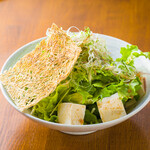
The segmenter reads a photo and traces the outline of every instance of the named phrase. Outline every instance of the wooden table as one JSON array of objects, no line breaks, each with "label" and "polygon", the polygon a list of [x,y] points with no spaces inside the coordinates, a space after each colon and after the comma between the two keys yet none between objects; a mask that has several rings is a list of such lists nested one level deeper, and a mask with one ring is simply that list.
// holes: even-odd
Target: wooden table
[{"label": "wooden table", "polygon": [[[38,38],[45,36],[45,31],[54,22],[59,26],[61,26],[65,29],[73,25],[77,26],[78,28],[82,29],[86,26],[88,26],[95,32],[113,36],[124,40],[139,46],[140,49],[144,51],[150,51],[150,2],[145,0],[142,1],[138,0],[129,0],[131,1],[123,0],[122,1],[116,0],[92,0],[76,0],[74,1],[68,0],[0,0],[0,68],[11,53],[12,54],[18,48],[27,43]],[[32,121],[20,114],[11,107],[0,92],[0,150],[30,150],[28,149],[37,150],[52,149],[57,150],[64,149],[62,150],[77,149],[99,149],[103,150],[107,149],[122,150],[150,150],[150,103],[139,113],[130,119],[118,125],[89,135],[81,136],[71,136],[48,128]]]}]

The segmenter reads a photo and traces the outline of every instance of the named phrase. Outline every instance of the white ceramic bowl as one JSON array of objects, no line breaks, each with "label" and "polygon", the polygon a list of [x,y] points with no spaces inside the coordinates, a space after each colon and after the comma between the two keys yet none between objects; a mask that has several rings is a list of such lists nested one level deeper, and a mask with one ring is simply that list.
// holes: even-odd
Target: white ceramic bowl
[{"label": "white ceramic bowl", "polygon": [[[35,117],[27,113],[24,113],[20,112],[14,103],[2,84],[0,84],[1,89],[4,96],[9,103],[18,111],[24,115],[31,119],[47,126],[50,128],[58,130],[69,134],[80,135],[87,134],[113,126],[122,122],[126,120],[131,117],[137,113],[143,108],[144,108],[149,101],[150,99],[150,81],[148,78],[147,81],[147,91],[145,96],[139,101],[137,105],[130,113],[123,117],[115,120],[103,123],[90,125],[67,125],[56,123],[46,121]],[[10,67],[11,67],[22,57],[27,53],[34,49],[37,43],[39,43],[39,42],[46,37],[44,37],[31,42],[27,44],[20,48],[9,57],[5,63],[1,71],[2,73]],[[123,47],[127,47],[125,46],[130,44],[129,43],[113,37],[100,34],[96,34],[94,35],[99,36],[102,38],[106,40],[106,44],[107,48],[111,53],[112,57],[115,59],[115,58],[120,57],[120,48]],[[145,118],[146,120],[146,115]]]}]

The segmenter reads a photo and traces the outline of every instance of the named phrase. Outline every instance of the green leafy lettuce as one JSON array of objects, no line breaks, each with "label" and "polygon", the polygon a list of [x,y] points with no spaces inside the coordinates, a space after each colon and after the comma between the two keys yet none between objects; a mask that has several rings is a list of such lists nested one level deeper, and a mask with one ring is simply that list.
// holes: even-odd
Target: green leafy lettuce
[{"label": "green leafy lettuce", "polygon": [[55,108],[57,104],[61,99],[68,89],[69,88],[68,83],[65,83],[58,85],[55,91],[47,97],[43,99],[37,104],[34,106],[33,106],[32,110],[32,114],[37,117],[41,119],[43,119],[49,121],[57,122],[57,115],[56,111],[55,113],[51,115],[51,113]]}]

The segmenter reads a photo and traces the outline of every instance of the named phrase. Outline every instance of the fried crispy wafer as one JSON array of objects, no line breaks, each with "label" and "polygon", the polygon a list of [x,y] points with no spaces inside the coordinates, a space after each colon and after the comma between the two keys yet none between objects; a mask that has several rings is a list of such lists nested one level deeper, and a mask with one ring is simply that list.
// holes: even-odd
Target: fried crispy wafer
[{"label": "fried crispy wafer", "polygon": [[14,102],[18,107],[21,111],[22,111],[36,104],[41,100],[46,97],[55,90],[58,84],[68,76],[78,58],[81,51],[81,48],[78,47],[64,31],[59,28],[54,24],[53,23],[51,27],[48,31],[50,35],[47,39],[42,40],[36,48],[31,52],[27,54],[18,61],[14,66],[14,67],[7,70],[2,74],[0,76],[0,80],[12,98]]}]

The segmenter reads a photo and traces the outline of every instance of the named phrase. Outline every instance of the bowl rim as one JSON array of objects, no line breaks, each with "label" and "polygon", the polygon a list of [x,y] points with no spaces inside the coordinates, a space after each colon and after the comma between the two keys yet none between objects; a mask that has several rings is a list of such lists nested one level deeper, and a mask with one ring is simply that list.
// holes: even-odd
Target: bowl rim
[{"label": "bowl rim", "polygon": [[[1,82],[0,81],[0,86],[2,93],[6,99],[9,104],[13,106],[16,110],[25,116],[33,120],[41,123],[46,124],[57,127],[63,127],[79,129],[88,128],[90,127],[91,131],[92,129],[96,129],[98,127],[100,128],[102,126],[111,126],[113,124],[117,124],[126,120],[136,114],[140,111],[149,103],[150,99],[150,92],[147,97],[147,98],[139,107],[132,111],[128,114],[120,118],[110,121],[96,124],[82,125],[72,125],[56,123],[40,119],[40,118],[35,117],[31,115],[20,111],[8,95],[8,94]],[[7,59],[4,64],[1,70],[1,73],[3,73],[5,69],[5,68],[9,62],[10,59],[12,58],[20,51],[24,48],[34,43],[41,41],[41,40],[46,38],[47,37],[43,37],[32,41],[24,45],[11,54]],[[106,35],[105,34],[93,33],[96,35],[102,36],[102,38],[105,37],[120,41],[126,43],[127,45],[131,45],[131,44],[125,41],[112,36]]]}]

